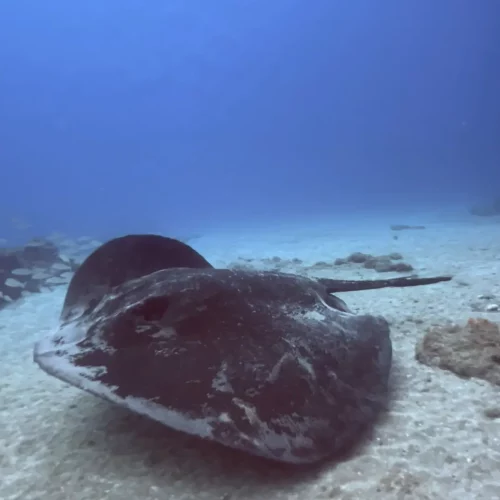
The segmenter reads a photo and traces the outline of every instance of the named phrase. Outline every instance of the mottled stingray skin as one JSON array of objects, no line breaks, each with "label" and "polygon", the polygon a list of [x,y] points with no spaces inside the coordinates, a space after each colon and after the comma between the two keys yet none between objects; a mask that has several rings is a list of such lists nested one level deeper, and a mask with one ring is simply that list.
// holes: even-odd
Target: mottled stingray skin
[{"label": "mottled stingray skin", "polygon": [[[336,280],[318,280],[276,272],[216,269],[198,259],[191,249],[182,266],[169,268],[169,260],[155,259],[159,270],[148,264],[148,274],[142,274],[140,263],[121,280],[119,266],[114,268],[115,279],[107,280],[104,266],[94,294],[92,282],[97,278],[93,270],[100,260],[91,255],[77,272],[69,288],[58,331],[35,345],[34,359],[45,372],[84,390],[154,419],[172,428],[260,456],[295,464],[315,462],[343,450],[355,442],[374,421],[387,398],[392,351],[388,323],[381,317],[352,314],[341,300],[329,295]],[[96,251],[108,259],[122,246],[113,240]],[[142,243],[151,242],[150,235],[134,235],[134,252],[141,252]],[[176,247],[176,239],[159,244]],[[124,253],[117,258],[123,263]]]}]

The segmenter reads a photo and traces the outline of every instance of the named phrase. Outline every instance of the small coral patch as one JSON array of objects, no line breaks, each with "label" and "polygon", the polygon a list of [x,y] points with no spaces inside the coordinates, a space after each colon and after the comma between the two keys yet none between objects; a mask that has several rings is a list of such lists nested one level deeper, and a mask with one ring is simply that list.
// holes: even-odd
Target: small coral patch
[{"label": "small coral patch", "polygon": [[473,377],[483,379],[495,385],[500,385],[500,332],[498,324],[481,318],[470,318],[465,326],[451,325],[434,327],[430,329],[416,346],[416,359],[421,363],[453,372],[459,376],[467,378]]}]

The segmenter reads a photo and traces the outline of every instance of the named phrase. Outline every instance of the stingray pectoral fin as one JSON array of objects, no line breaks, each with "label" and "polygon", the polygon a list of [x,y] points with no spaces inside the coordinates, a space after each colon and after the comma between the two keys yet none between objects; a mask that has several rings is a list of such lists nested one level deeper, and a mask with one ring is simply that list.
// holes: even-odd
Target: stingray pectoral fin
[{"label": "stingray pectoral fin", "polygon": [[112,289],[130,281],[164,269],[181,268],[204,269],[213,267],[201,254],[185,243],[175,239],[153,234],[131,234],[110,240],[99,247],[90,254],[76,271],[69,285],[62,312],[62,319],[66,320],[70,318],[75,311],[85,311],[87,315]]},{"label": "stingray pectoral fin", "polygon": [[325,286],[329,294],[341,292],[367,290],[391,287],[407,287],[433,284],[441,282],[449,281],[453,278],[450,276],[440,276],[436,277],[421,278],[417,277],[406,277],[381,280],[338,280],[322,278],[318,279],[318,282]]}]

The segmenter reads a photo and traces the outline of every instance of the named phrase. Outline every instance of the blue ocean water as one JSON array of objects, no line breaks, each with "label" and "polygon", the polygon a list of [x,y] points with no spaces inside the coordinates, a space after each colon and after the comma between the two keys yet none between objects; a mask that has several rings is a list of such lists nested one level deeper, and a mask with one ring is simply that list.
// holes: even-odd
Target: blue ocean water
[{"label": "blue ocean water", "polygon": [[87,234],[104,238],[130,232],[156,232],[173,235],[286,224],[299,220],[312,225],[318,219],[335,221],[354,214],[362,218],[381,212],[412,213],[449,205],[460,207],[498,195],[500,188],[500,3],[495,0],[348,1],[250,0],[185,1],[89,0],[83,2],[20,0],[0,3],[0,238],[14,242],[59,231],[72,236]]},{"label": "blue ocean water", "polygon": [[[184,499],[279,500],[295,498],[483,500],[497,499],[500,488],[500,427],[495,343],[500,311],[500,218],[470,215],[472,205],[487,207],[500,197],[500,1],[484,0],[2,0],[0,10],[0,499]],[[109,289],[94,327],[84,317],[68,325],[63,309],[68,285],[88,276],[91,286],[76,285],[77,295],[92,308],[106,278],[116,273],[131,281],[129,261],[124,263],[122,247],[114,247],[119,259],[103,258],[90,273],[78,265],[110,237],[148,232],[181,238],[217,268],[279,271],[322,279],[357,280],[446,276],[453,278],[436,285],[338,293],[357,316],[381,315],[389,321],[394,351],[393,363],[382,360],[392,377],[389,409],[362,447],[331,467],[302,474],[255,463],[166,432],[176,415],[161,430],[73,387],[80,360],[37,367],[37,357],[61,352],[59,341],[83,345],[81,335],[110,334],[135,357],[114,358],[99,374],[124,372],[123,387],[106,384],[117,395],[131,379],[144,406],[121,404],[143,414],[170,364],[166,354],[149,342],[147,352],[133,347],[157,336],[144,329],[144,323],[110,322],[129,310],[122,287]],[[217,306],[209,312],[215,327],[200,320],[200,346],[214,332],[236,346],[228,360],[241,366],[250,350],[261,365],[260,354],[236,342]],[[438,333],[457,355],[455,371],[421,361],[416,355],[430,330]],[[221,393],[219,374],[226,376],[226,360],[216,353],[213,366],[195,353],[186,367],[208,366],[200,378]],[[146,275],[137,298],[158,308],[156,284]],[[352,363],[349,350],[335,347],[344,366],[368,380],[365,361]],[[188,319],[188,292],[178,308],[164,292],[160,307]],[[216,410],[222,423],[243,409],[237,392],[231,403]],[[239,314],[234,330],[245,341],[254,322]],[[289,335],[272,314],[266,318],[279,340]],[[269,370],[270,381],[290,359],[289,349]],[[306,318],[307,308],[292,299],[289,316]],[[182,411],[184,430],[198,429],[199,420]],[[305,336],[315,345],[314,314],[307,317]],[[333,321],[330,334],[342,338],[350,330]],[[147,268],[153,254],[143,250],[133,256]],[[263,296],[268,311],[286,310],[287,301],[271,303]],[[246,417],[252,425],[263,416],[243,405]],[[314,381],[316,366],[298,357],[299,369],[312,371]],[[146,320],[152,311],[133,305],[136,314]],[[469,357],[453,342],[463,336]],[[196,369],[178,383],[195,382]],[[374,333],[361,323],[353,333]],[[358,419],[349,417],[339,436]],[[240,300],[250,310],[249,293]],[[195,314],[206,309],[194,300]],[[167,323],[163,333],[178,335]],[[318,295],[319,302],[331,309],[331,303]],[[149,380],[133,377],[149,371]],[[258,326],[269,342],[269,330]],[[106,314],[108,302],[118,306]],[[301,401],[300,391],[290,401]]]}]

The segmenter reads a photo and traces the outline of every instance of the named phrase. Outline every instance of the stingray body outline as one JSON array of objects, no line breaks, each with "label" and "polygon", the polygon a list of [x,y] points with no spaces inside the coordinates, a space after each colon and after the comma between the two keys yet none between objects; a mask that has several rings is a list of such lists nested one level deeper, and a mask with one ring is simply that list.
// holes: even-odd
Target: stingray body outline
[{"label": "stingray body outline", "polygon": [[373,423],[386,404],[392,356],[392,348],[388,323],[382,316],[353,314],[333,292],[396,286],[410,286],[446,281],[448,277],[361,281],[318,279],[271,271],[216,269],[192,248],[176,240],[152,235],[130,235],[108,242],[91,254],[77,271],[69,287],[61,316],[60,329],[35,345],[34,360],[47,373],[91,393],[154,419],[172,428],[259,456],[295,464],[314,462],[343,451],[354,443]]}]

